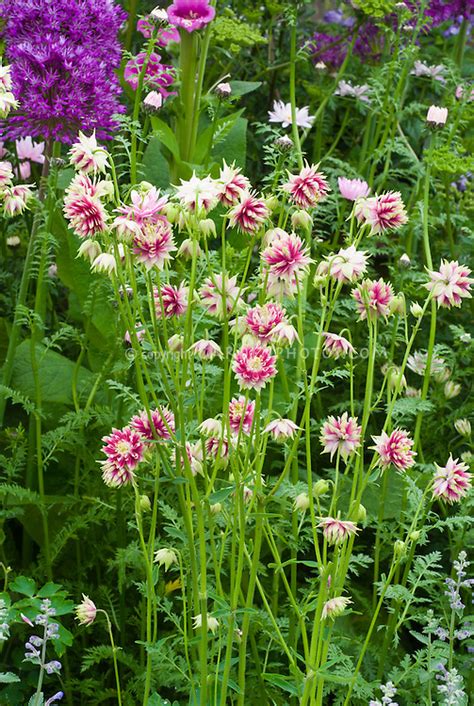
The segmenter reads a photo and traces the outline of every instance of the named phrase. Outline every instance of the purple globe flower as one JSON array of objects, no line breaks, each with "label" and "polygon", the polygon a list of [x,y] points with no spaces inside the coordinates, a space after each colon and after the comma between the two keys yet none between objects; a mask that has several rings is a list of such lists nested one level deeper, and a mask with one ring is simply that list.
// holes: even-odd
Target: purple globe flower
[{"label": "purple globe flower", "polygon": [[167,8],[169,22],[173,25],[184,29],[189,32],[201,29],[215,18],[215,11],[214,7],[210,6],[208,0],[174,0],[173,4]]},{"label": "purple globe flower", "polygon": [[6,55],[11,67],[14,94],[21,106],[0,127],[0,139],[14,139],[27,135],[70,143],[74,142],[79,131],[90,132],[95,130],[98,138],[107,138],[117,125],[114,115],[124,110],[119,101],[120,87],[115,72],[120,63],[121,48],[117,38],[118,32],[126,17],[124,11],[111,0],[0,0],[0,16],[4,22],[2,36],[6,44]]}]

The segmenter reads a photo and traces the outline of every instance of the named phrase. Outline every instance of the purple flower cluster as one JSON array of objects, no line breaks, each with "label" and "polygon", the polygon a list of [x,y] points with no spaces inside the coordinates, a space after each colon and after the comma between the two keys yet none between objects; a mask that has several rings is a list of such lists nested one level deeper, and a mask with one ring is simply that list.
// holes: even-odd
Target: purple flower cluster
[{"label": "purple flower cluster", "polygon": [[4,23],[2,35],[6,45],[6,55],[11,65],[14,95],[20,103],[19,107],[1,127],[0,139],[13,139],[27,135],[70,143],[75,140],[79,131],[89,132],[95,129],[99,138],[106,138],[116,125],[113,115],[124,111],[119,102],[120,87],[115,72],[120,62],[121,50],[117,36],[127,14],[110,0],[0,0],[0,16]]},{"label": "purple flower cluster", "polygon": [[473,0],[431,0],[425,14],[432,19],[432,24],[436,26],[446,21],[459,22],[465,19],[472,22],[474,19],[474,4]]}]

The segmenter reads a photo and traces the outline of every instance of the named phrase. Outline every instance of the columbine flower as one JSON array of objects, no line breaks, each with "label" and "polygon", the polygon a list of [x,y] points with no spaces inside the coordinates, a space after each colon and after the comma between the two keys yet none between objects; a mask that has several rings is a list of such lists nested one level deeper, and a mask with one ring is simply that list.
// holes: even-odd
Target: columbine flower
[{"label": "columbine flower", "polygon": [[176,554],[174,550],[167,548],[163,548],[156,551],[154,558],[154,562],[159,564],[159,566],[164,566],[167,572],[173,563],[178,563],[178,559]]},{"label": "columbine flower", "polygon": [[269,274],[275,277],[290,279],[295,276],[299,278],[303,275],[307,273],[311,261],[308,250],[299,236],[282,231],[281,235],[271,241],[262,253],[261,257],[264,263],[269,264]]},{"label": "columbine flower", "polygon": [[460,435],[468,437],[471,435],[471,425],[470,421],[466,418],[459,418],[454,422],[454,426],[456,430]]},{"label": "columbine flower", "polygon": [[248,400],[242,395],[237,398],[232,399],[229,405],[229,424],[230,428],[233,432],[238,433],[241,431],[246,434],[250,434],[253,422],[255,407],[255,402]]},{"label": "columbine flower", "polygon": [[349,537],[355,534],[359,531],[355,523],[348,521],[344,521],[337,518],[328,517],[326,518],[322,518],[318,526],[322,528],[325,539],[331,545],[341,544],[343,542]]},{"label": "columbine flower", "polygon": [[151,420],[153,427],[151,426],[147,411],[145,410],[140,411],[138,415],[133,416],[130,422],[130,426],[140,434],[144,440],[151,441],[157,439],[168,440],[175,431],[175,419],[173,413],[166,407],[159,407],[150,411]]},{"label": "columbine flower", "polygon": [[446,123],[448,115],[448,109],[443,107],[439,107],[431,104],[427,112],[426,119],[427,123],[431,125],[436,127],[444,125]]},{"label": "columbine flower", "polygon": [[162,285],[160,289],[156,288],[154,290],[155,309],[157,317],[161,318],[164,313],[165,318],[170,318],[174,316],[181,316],[186,312],[188,305],[189,290],[182,281],[178,287],[168,284]]},{"label": "columbine flower", "polygon": [[385,283],[381,277],[378,281],[374,281],[367,279],[362,282],[352,291],[352,295],[356,302],[360,317],[360,320],[364,320],[369,316],[370,318],[380,316],[388,317],[391,312],[390,305],[393,299],[393,292],[392,285]]},{"label": "columbine flower", "polygon": [[338,177],[338,184],[340,192],[343,198],[351,201],[355,201],[360,198],[364,198],[368,196],[370,192],[370,187],[363,179],[349,179],[342,177]]},{"label": "columbine flower", "polygon": [[144,453],[144,440],[141,435],[133,428],[127,426],[122,429],[113,428],[110,435],[103,437],[104,446],[101,451],[107,456],[107,461],[113,464],[118,468],[126,468],[133,471],[143,459]]},{"label": "columbine flower", "polygon": [[359,222],[368,224],[371,228],[370,235],[384,232],[388,230],[395,230],[399,228],[407,222],[408,218],[400,193],[391,191],[380,195],[360,200],[356,203],[354,213]]},{"label": "columbine flower", "polygon": [[461,385],[449,379],[445,384],[444,389],[444,394],[447,399],[452,399],[459,395],[461,391]]},{"label": "columbine flower", "polygon": [[261,306],[257,306],[249,310],[246,315],[245,320],[246,325],[250,332],[263,343],[268,343],[272,338],[276,326],[284,321],[285,315],[284,309],[278,303],[269,302]]},{"label": "columbine flower", "polygon": [[230,277],[226,274],[216,274],[211,278],[206,278],[199,292],[201,302],[210,314],[222,319],[224,315],[224,309],[229,314],[234,308],[236,304],[239,292],[239,288],[237,284],[237,276]]},{"label": "columbine flower", "polygon": [[357,418],[349,417],[346,411],[339,417],[329,416],[322,426],[320,440],[324,446],[323,453],[330,453],[331,460],[337,451],[345,461],[360,445],[361,427],[357,423]]},{"label": "columbine flower", "polygon": [[1,194],[4,202],[4,215],[10,217],[23,213],[28,207],[28,202],[32,195],[31,189],[26,185],[16,185],[14,186],[8,186],[4,188]]},{"label": "columbine flower", "polygon": [[299,428],[291,419],[279,418],[272,421],[264,428],[264,433],[270,433],[275,441],[283,441],[289,438],[293,438],[295,433]]},{"label": "columbine flower", "polygon": [[420,77],[428,77],[438,81],[444,84],[446,80],[443,78],[443,74],[446,70],[446,67],[442,64],[434,66],[431,66],[417,59],[414,63],[414,67],[410,74]]},{"label": "columbine flower", "polygon": [[355,350],[350,342],[345,337],[327,332],[323,332],[324,341],[323,346],[325,353],[330,357],[336,359],[355,353]]},{"label": "columbine flower", "polygon": [[451,453],[445,467],[440,467],[435,463],[436,470],[434,475],[433,484],[433,496],[438,497],[451,504],[459,501],[466,496],[470,486],[471,480],[471,475],[468,471],[468,466],[464,463],[460,463],[458,458],[454,460]]},{"label": "columbine flower", "polygon": [[2,188],[6,185],[11,184],[13,177],[13,172],[11,163],[6,161],[0,161],[0,188]]},{"label": "columbine flower", "polygon": [[368,257],[364,251],[358,251],[354,245],[340,249],[337,254],[331,254],[318,266],[316,275],[323,275],[327,272],[334,279],[340,282],[353,282],[366,272]]},{"label": "columbine flower", "polygon": [[99,243],[90,239],[85,239],[79,247],[78,252],[76,257],[83,257],[88,260],[92,264],[99,255],[101,253],[101,249]]},{"label": "columbine flower", "polygon": [[98,172],[105,172],[109,165],[107,151],[98,144],[94,130],[90,137],[79,131],[78,141],[74,143],[70,151],[70,162],[75,169],[83,173],[93,172],[94,174]]},{"label": "columbine flower", "polygon": [[[211,631],[214,635],[219,626],[219,621],[211,615],[207,614],[206,619],[207,627],[208,631]],[[198,614],[200,615],[193,616],[192,621],[193,619],[193,628],[197,629],[202,628],[203,622],[202,614]]]},{"label": "columbine flower", "polygon": [[310,499],[307,493],[302,492],[295,497],[293,506],[295,510],[300,511],[306,511],[310,506]]},{"label": "columbine flower", "polygon": [[218,199],[225,207],[230,207],[238,203],[242,193],[250,190],[251,186],[248,178],[241,174],[241,170],[233,165],[229,166],[224,160],[220,173],[218,181]]},{"label": "columbine flower", "polygon": [[109,487],[118,488],[130,483],[133,483],[134,477],[133,471],[126,466],[122,467],[122,468],[109,461],[101,461],[102,477],[105,484]]},{"label": "columbine flower", "polygon": [[416,454],[412,449],[414,443],[406,430],[397,428],[388,435],[384,430],[380,436],[372,436],[376,446],[370,447],[376,451],[379,457],[376,463],[384,469],[388,468],[390,465],[394,465],[397,470],[404,471],[416,464],[414,458]]},{"label": "columbine flower", "polygon": [[469,290],[471,285],[474,283],[474,279],[470,278],[471,271],[468,267],[461,265],[456,261],[452,261],[442,260],[439,271],[428,271],[431,281],[424,285],[431,293],[436,300],[439,308],[441,306],[449,308],[453,306],[460,307],[463,298],[472,298]]},{"label": "columbine flower", "polygon": [[229,227],[237,227],[240,231],[254,236],[263,226],[270,215],[270,211],[263,199],[259,199],[256,195],[248,192],[241,192],[240,197],[240,201],[228,212],[229,223]]},{"label": "columbine flower", "polygon": [[181,180],[180,186],[176,187],[176,197],[182,205],[192,211],[197,211],[202,209],[207,212],[211,210],[217,204],[219,193],[219,184],[209,176],[201,179],[196,176],[194,172],[189,180]]},{"label": "columbine flower", "polygon": [[306,162],[306,166],[296,175],[289,174],[289,181],[283,185],[283,189],[290,195],[290,199],[300,208],[307,208],[314,207],[326,196],[330,189],[325,176],[321,173],[317,171],[318,165],[309,166]]},{"label": "columbine flower", "polygon": [[215,8],[211,6],[207,0],[174,0],[173,4],[167,8],[168,19],[170,24],[190,32],[201,29],[215,18]]},{"label": "columbine flower", "polygon": [[[426,368],[428,355],[427,352],[416,351],[408,357],[407,364],[412,371],[421,376],[424,376]],[[446,368],[444,359],[435,355],[433,355],[431,359],[430,372],[431,375],[438,374],[442,374]]]},{"label": "columbine flower", "polygon": [[338,85],[333,95],[338,95],[342,97],[348,96],[356,98],[365,103],[370,105],[371,100],[368,94],[370,91],[370,87],[366,84],[353,86],[350,82],[344,80],[340,80]]},{"label": "columbine flower", "polygon": [[82,595],[83,599],[81,603],[76,606],[75,610],[76,618],[79,622],[79,624],[87,626],[91,625],[94,621],[96,617],[97,609],[95,605],[91,599],[83,593]]},{"label": "columbine flower", "polygon": [[164,221],[163,211],[167,203],[168,196],[160,196],[160,191],[154,187],[148,188],[143,185],[138,189],[133,189],[130,195],[131,205],[123,205],[116,210],[120,214],[113,223],[113,227],[116,228],[119,237],[126,239],[140,235],[146,226],[155,225]]},{"label": "columbine flower", "polygon": [[116,274],[117,270],[117,263],[115,257],[112,253],[100,253],[94,260],[92,263],[92,271],[97,272],[103,272],[107,274]]},{"label": "columbine flower", "polygon": [[201,339],[192,345],[189,350],[199,356],[203,360],[209,361],[216,357],[221,358],[223,357],[223,353],[219,345],[213,341],[208,339]]},{"label": "columbine flower", "polygon": [[91,181],[87,175],[77,174],[66,190],[64,202],[64,214],[75,234],[82,238],[88,238],[93,237],[107,229],[108,214],[101,200],[101,196],[103,192],[101,185]]},{"label": "columbine flower", "polygon": [[275,365],[276,359],[267,348],[258,345],[256,346],[244,346],[235,354],[232,367],[241,388],[242,389],[252,389],[259,390],[263,389],[268,381],[277,375],[277,370]]},{"label": "columbine flower", "polygon": [[[275,100],[273,104],[273,110],[268,112],[270,123],[281,123],[283,128],[285,128],[292,124],[291,103],[285,103],[282,101]],[[296,108],[296,126],[303,128],[310,128],[314,120],[314,116],[310,116],[308,106],[304,106],[303,108]]]},{"label": "columbine flower", "polygon": [[143,263],[147,271],[156,266],[160,271],[171,259],[171,253],[176,250],[171,225],[166,218],[162,217],[157,223],[145,226],[141,232],[133,238],[133,251],[139,262]]},{"label": "columbine flower", "polygon": [[45,142],[34,142],[30,136],[17,139],[15,143],[17,154],[19,160],[28,160],[39,164],[43,164],[45,160],[44,152],[45,146]]},{"label": "columbine flower", "polygon": [[277,324],[273,330],[271,338],[272,342],[276,345],[292,345],[296,340],[301,343],[296,328],[292,325],[285,321],[281,321],[283,322]]},{"label": "columbine flower", "polygon": [[347,597],[339,596],[331,599],[324,603],[321,615],[321,620],[325,620],[328,618],[333,619],[342,615],[348,605],[352,603],[351,599]]}]

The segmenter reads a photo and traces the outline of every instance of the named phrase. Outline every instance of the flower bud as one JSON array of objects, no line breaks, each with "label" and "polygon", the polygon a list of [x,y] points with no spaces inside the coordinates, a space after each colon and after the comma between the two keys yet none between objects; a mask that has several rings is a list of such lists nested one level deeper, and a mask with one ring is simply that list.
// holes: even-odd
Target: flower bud
[{"label": "flower bud", "polygon": [[199,221],[199,229],[200,233],[206,237],[210,235],[216,238],[216,227],[214,221],[210,218]]},{"label": "flower bud", "polygon": [[184,338],[178,334],[175,334],[168,339],[168,345],[171,352],[182,352],[184,348]]},{"label": "flower bud", "polygon": [[412,531],[409,536],[410,540],[414,541],[412,542],[417,542],[421,535],[421,532],[418,530],[414,531]]},{"label": "flower bud", "polygon": [[423,314],[423,310],[421,306],[416,302],[415,302],[410,305],[410,311],[412,315],[416,318],[420,318]]},{"label": "flower bud", "polygon": [[455,381],[448,380],[445,385],[444,390],[445,397],[448,399],[454,398],[460,394],[461,390],[461,385],[458,383],[453,382]]},{"label": "flower bud", "polygon": [[403,253],[399,259],[399,265],[403,268],[408,268],[411,264],[411,260],[407,253]]},{"label": "flower bud", "polygon": [[305,512],[310,506],[310,500],[307,494],[303,492],[296,496],[294,503],[294,509]]},{"label": "flower bud", "polygon": [[328,492],[330,486],[328,481],[324,479],[320,479],[313,484],[313,497],[318,498],[324,495]]},{"label": "flower bud", "polygon": [[460,418],[455,421],[454,424],[456,431],[462,436],[470,437],[471,433],[471,424],[469,420],[465,418]]},{"label": "flower bud", "polygon": [[151,503],[149,497],[146,495],[141,495],[140,498],[140,508],[142,512],[147,512],[151,511]]},{"label": "flower bud", "polygon": [[404,556],[406,553],[406,543],[401,540],[397,540],[394,544],[394,555],[396,558],[400,558]]},{"label": "flower bud", "polygon": [[294,144],[291,138],[285,135],[279,137],[275,140],[274,144],[282,153],[287,152],[291,150]]},{"label": "flower bud", "polygon": [[292,213],[291,217],[291,221],[293,228],[301,228],[305,230],[310,231],[312,227],[313,223],[313,219],[307,211],[301,210],[297,210]]},{"label": "flower bud", "polygon": [[222,504],[220,503],[210,504],[210,510],[212,514],[217,514],[222,511]]},{"label": "flower bud", "polygon": [[232,88],[230,84],[225,82],[221,82],[216,86],[215,91],[216,95],[222,100],[230,97],[232,93]]},{"label": "flower bud", "polygon": [[271,196],[265,199],[265,203],[267,206],[269,210],[273,212],[280,204],[279,199],[275,196]]},{"label": "flower bud", "polygon": [[360,503],[357,512],[357,522],[363,522],[366,520],[367,516],[367,511],[365,507],[361,504]]},{"label": "flower bud", "polygon": [[399,294],[396,296],[394,296],[389,305],[389,310],[391,314],[397,313],[398,314],[403,315],[406,313],[405,300],[403,295]]}]

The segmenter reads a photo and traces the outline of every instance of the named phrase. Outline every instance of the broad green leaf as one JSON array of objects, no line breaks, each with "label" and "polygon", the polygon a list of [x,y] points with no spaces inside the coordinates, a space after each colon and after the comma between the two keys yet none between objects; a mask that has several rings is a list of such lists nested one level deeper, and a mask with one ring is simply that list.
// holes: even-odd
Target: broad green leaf
[{"label": "broad green leaf", "polygon": [[21,681],[19,677],[13,673],[11,672],[3,672],[1,673],[0,674],[0,683],[12,683],[19,682]]},{"label": "broad green leaf", "polygon": [[158,137],[161,143],[170,151],[178,162],[180,159],[179,146],[175,135],[172,129],[166,123],[156,116],[150,117],[154,135]]},{"label": "broad green leaf", "polygon": [[232,97],[238,97],[243,96],[256,90],[263,84],[258,81],[229,81],[232,91]]},{"label": "broad green leaf", "polygon": [[22,576],[18,576],[10,584],[10,589],[18,593],[31,597],[35,594],[36,586],[35,581],[28,577]]},{"label": "broad green leaf", "polygon": [[272,685],[287,692],[296,697],[301,696],[301,691],[294,679],[281,675],[264,673],[262,675],[265,680]]},{"label": "broad green leaf", "polygon": [[38,592],[37,596],[41,598],[49,598],[57,593],[62,587],[61,585],[52,582],[48,582]]},{"label": "broad green leaf", "polygon": [[160,138],[157,136],[152,136],[145,150],[142,161],[142,169],[143,179],[158,187],[164,189],[168,188],[170,181],[170,175],[168,163],[161,151],[160,146]]}]

